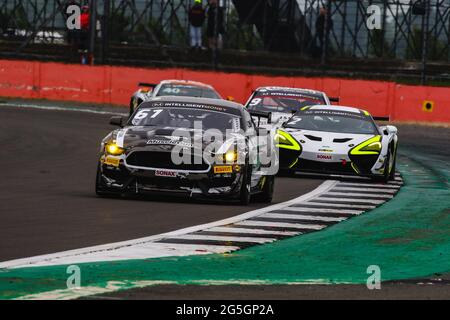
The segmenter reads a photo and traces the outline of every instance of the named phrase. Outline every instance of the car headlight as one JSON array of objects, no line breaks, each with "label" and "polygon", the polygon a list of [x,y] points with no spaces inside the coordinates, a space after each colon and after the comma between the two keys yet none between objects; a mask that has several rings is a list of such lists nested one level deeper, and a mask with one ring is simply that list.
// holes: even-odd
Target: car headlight
[{"label": "car headlight", "polygon": [[380,154],[382,147],[381,141],[381,137],[382,136],[378,135],[374,137],[367,140],[353,148],[350,152],[351,155],[376,155]]},{"label": "car headlight", "polygon": [[234,150],[229,150],[223,155],[223,159],[225,163],[235,163],[237,160],[238,159],[238,155],[236,151]]},{"label": "car headlight", "polygon": [[124,153],[125,153],[125,149],[124,149],[120,147],[115,143],[107,143],[105,146],[105,151],[107,154],[114,155],[120,155]]},{"label": "car headlight", "polygon": [[275,136],[276,147],[298,151],[302,150],[300,145],[290,134],[286,132],[281,130],[277,130],[277,132]]}]

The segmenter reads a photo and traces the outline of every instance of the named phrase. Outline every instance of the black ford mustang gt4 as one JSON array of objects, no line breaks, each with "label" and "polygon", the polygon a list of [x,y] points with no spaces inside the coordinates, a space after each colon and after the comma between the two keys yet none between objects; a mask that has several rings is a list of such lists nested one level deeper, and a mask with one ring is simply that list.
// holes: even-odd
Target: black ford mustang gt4
[{"label": "black ford mustang gt4", "polygon": [[[95,187],[97,195],[106,196],[152,193],[182,195],[189,197],[201,197],[220,200],[235,200],[245,205],[249,203],[252,195],[260,201],[270,202],[273,196],[275,167],[273,160],[261,161],[262,147],[260,130],[256,128],[251,116],[242,105],[224,100],[173,96],[155,98],[140,105],[129,118],[112,117],[109,123],[122,127],[111,132],[102,140]],[[266,142],[265,152],[269,155],[274,153],[266,150],[273,145]],[[266,141],[272,141],[269,134]]]}]

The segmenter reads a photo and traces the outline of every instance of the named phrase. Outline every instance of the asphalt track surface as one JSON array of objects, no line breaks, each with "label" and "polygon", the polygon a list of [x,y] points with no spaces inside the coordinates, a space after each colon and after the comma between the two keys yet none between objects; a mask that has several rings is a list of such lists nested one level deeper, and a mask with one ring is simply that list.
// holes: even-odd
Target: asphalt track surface
[{"label": "asphalt track surface", "polygon": [[[106,199],[97,197],[94,192],[94,182],[100,141],[113,127],[107,123],[112,115],[85,113],[73,111],[56,111],[0,106],[0,135],[2,176],[0,186],[0,262],[9,260],[150,236],[191,226],[210,222],[237,215],[265,205],[260,203],[252,203],[247,207],[234,204],[216,203],[208,203],[186,199],[151,197],[140,199]],[[314,179],[276,178],[274,203],[282,202],[311,191],[324,180]]]}]

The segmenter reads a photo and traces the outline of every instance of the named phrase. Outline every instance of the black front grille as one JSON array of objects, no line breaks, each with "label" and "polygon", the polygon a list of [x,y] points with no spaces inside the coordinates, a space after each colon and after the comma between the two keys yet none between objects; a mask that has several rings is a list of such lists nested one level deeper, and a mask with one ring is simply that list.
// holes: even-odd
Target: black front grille
[{"label": "black front grille", "polygon": [[333,174],[355,174],[355,172],[352,168],[350,162],[346,162],[345,166],[342,162],[323,162],[304,159],[299,159],[299,160],[293,169],[306,172],[324,173]]},{"label": "black front grille", "polygon": [[191,158],[191,164],[182,163],[180,164],[175,164],[172,160],[171,156],[171,152],[142,151],[132,152],[127,158],[126,161],[128,165],[164,169],[182,170],[199,171],[203,171],[208,169],[210,166],[201,159],[202,163],[196,165],[194,162],[193,155]]}]

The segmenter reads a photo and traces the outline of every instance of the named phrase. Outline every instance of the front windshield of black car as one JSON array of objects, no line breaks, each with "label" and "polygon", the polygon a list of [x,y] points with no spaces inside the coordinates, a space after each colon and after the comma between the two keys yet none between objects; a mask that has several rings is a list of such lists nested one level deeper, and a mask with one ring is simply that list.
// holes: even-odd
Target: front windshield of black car
[{"label": "front windshield of black car", "polygon": [[240,118],[239,116],[224,112],[191,108],[167,107],[155,107],[151,108],[141,108],[136,112],[130,121],[131,124],[135,126],[155,126],[177,128],[181,128],[194,129],[194,123],[198,121],[197,125],[201,123],[203,130],[213,129],[217,129],[223,132],[227,130],[231,130],[235,132],[239,131],[241,127]]},{"label": "front windshield of black car", "polygon": [[378,134],[377,128],[371,118],[364,115],[350,112],[344,112],[324,110],[309,110],[305,111],[301,111],[294,115],[285,123],[284,127],[306,130],[331,132],[338,133],[365,134]]},{"label": "front windshield of black car", "polygon": [[306,106],[319,105],[325,104],[325,101],[321,98],[315,96],[304,94],[296,94],[268,93],[257,93],[249,103],[247,107],[250,110],[254,110],[266,112],[292,113],[297,111]]},{"label": "front windshield of black car", "polygon": [[201,86],[188,85],[180,84],[163,84],[157,93],[157,96],[180,96],[199,97],[217,99],[221,98],[215,91],[210,88]]}]

